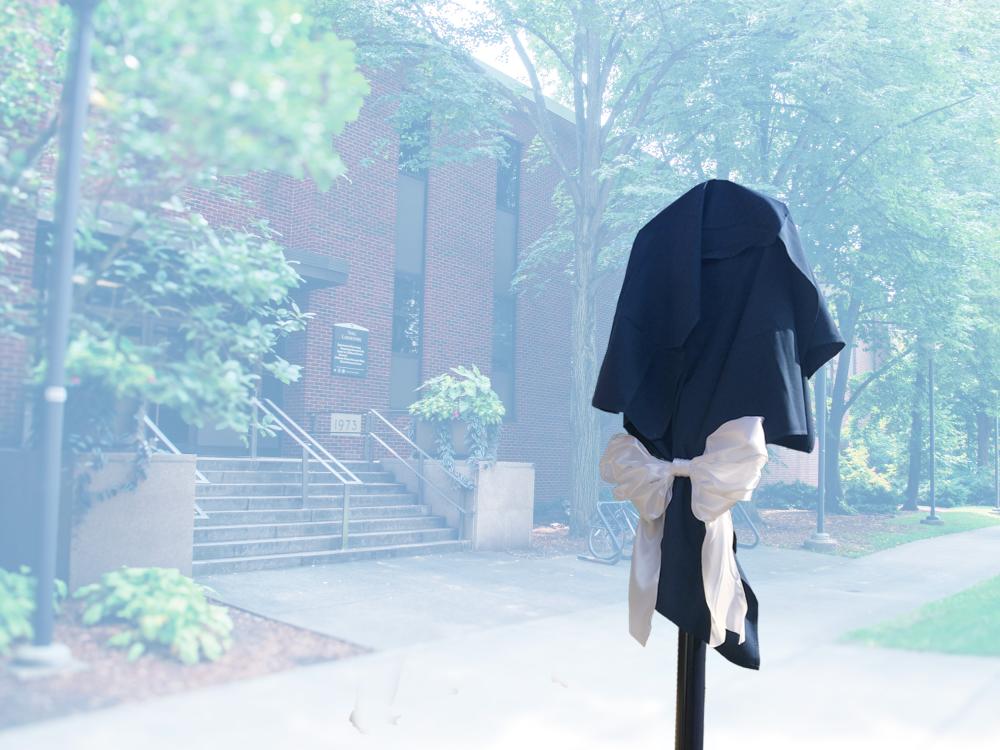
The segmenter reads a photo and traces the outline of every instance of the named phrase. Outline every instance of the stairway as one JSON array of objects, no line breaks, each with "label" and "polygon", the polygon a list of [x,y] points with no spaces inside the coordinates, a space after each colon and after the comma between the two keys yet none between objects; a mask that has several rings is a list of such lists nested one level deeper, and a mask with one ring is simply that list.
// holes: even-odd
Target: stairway
[{"label": "stairway", "polygon": [[351,486],[348,549],[342,549],[343,487],[316,461],[310,461],[309,503],[303,503],[301,485],[302,460],[279,458],[199,458],[197,467],[209,482],[196,485],[197,504],[209,517],[195,519],[193,572],[195,576],[393,556],[453,552],[468,549],[470,542],[459,540],[457,530],[447,526],[445,518],[431,514],[429,508],[423,504],[378,461],[344,461],[364,484]]}]

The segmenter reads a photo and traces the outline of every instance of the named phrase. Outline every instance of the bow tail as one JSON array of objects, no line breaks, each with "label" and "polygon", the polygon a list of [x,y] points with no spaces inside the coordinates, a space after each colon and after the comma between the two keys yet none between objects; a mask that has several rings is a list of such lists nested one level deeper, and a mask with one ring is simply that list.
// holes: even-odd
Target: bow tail
[{"label": "bow tail", "polygon": [[632,553],[629,586],[629,633],[644,647],[650,634],[657,595],[661,561],[661,544],[664,532],[665,515],[661,514],[654,519],[640,518]]},{"label": "bow tail", "polygon": [[734,531],[731,513],[728,509],[716,518],[705,523],[706,534],[702,548],[702,568],[705,597],[711,616],[710,638],[708,644],[713,648],[725,642],[727,630],[737,633],[741,644],[745,641],[745,622],[748,606],[733,549]]}]

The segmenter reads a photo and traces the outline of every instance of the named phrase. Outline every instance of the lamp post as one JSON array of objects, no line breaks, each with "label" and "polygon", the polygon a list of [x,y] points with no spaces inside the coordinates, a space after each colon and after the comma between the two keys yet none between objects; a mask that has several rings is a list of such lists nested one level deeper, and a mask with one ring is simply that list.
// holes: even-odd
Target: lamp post
[{"label": "lamp post", "polygon": [[939,525],[943,523],[942,519],[936,514],[935,469],[935,411],[934,388],[934,347],[930,348],[928,356],[928,396],[929,418],[929,489],[930,511],[928,516],[920,521],[922,523],[932,525]]},{"label": "lamp post", "polygon": [[817,524],[816,531],[803,543],[806,548],[819,551],[832,549],[837,546],[837,542],[825,530],[825,508],[827,456],[826,374],[828,365],[824,365],[817,371],[814,384],[815,394],[816,421],[818,440]]},{"label": "lamp post", "polygon": [[53,643],[54,599],[61,483],[64,406],[66,398],[65,363],[71,307],[75,233],[79,204],[81,155],[90,85],[91,42],[93,34],[93,14],[99,0],[63,0],[73,11],[73,27],[70,52],[60,106],[59,151],[57,172],[54,243],[48,271],[45,331],[45,368],[43,398],[42,447],[40,476],[42,518],[39,555],[37,560],[33,644],[19,649],[15,660],[25,674],[40,673],[72,667],[75,663],[66,645]]},{"label": "lamp post", "polygon": [[997,390],[994,393],[994,475],[995,505],[992,512],[1000,514],[1000,405]]}]

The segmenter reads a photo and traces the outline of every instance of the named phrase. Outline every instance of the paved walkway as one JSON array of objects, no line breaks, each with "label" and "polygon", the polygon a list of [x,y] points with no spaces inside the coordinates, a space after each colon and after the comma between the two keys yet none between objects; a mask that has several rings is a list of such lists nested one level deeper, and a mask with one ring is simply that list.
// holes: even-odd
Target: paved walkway
[{"label": "paved walkway", "polygon": [[[211,577],[204,579],[232,604],[382,649],[365,656],[72,717],[0,734],[0,750],[159,748],[338,750],[345,748],[576,750],[667,748],[672,745],[675,634],[660,616],[645,650],[627,636],[624,599],[628,568],[593,565],[570,556],[540,559],[473,553]],[[706,748],[754,748],[959,750],[995,749],[1000,732],[1000,660],[904,652],[837,644],[844,631],[905,612],[1000,572],[1000,526],[923,541],[855,560],[764,548],[740,554],[761,601],[762,671],[741,670],[710,653]]]}]

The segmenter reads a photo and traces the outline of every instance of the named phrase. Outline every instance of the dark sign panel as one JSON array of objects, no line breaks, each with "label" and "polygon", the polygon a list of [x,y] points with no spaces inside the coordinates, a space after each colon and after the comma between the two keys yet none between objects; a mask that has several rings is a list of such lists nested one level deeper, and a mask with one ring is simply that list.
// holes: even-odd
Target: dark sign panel
[{"label": "dark sign panel", "polygon": [[367,374],[368,330],[360,326],[347,323],[333,325],[333,336],[332,374],[344,376],[364,378]]}]

